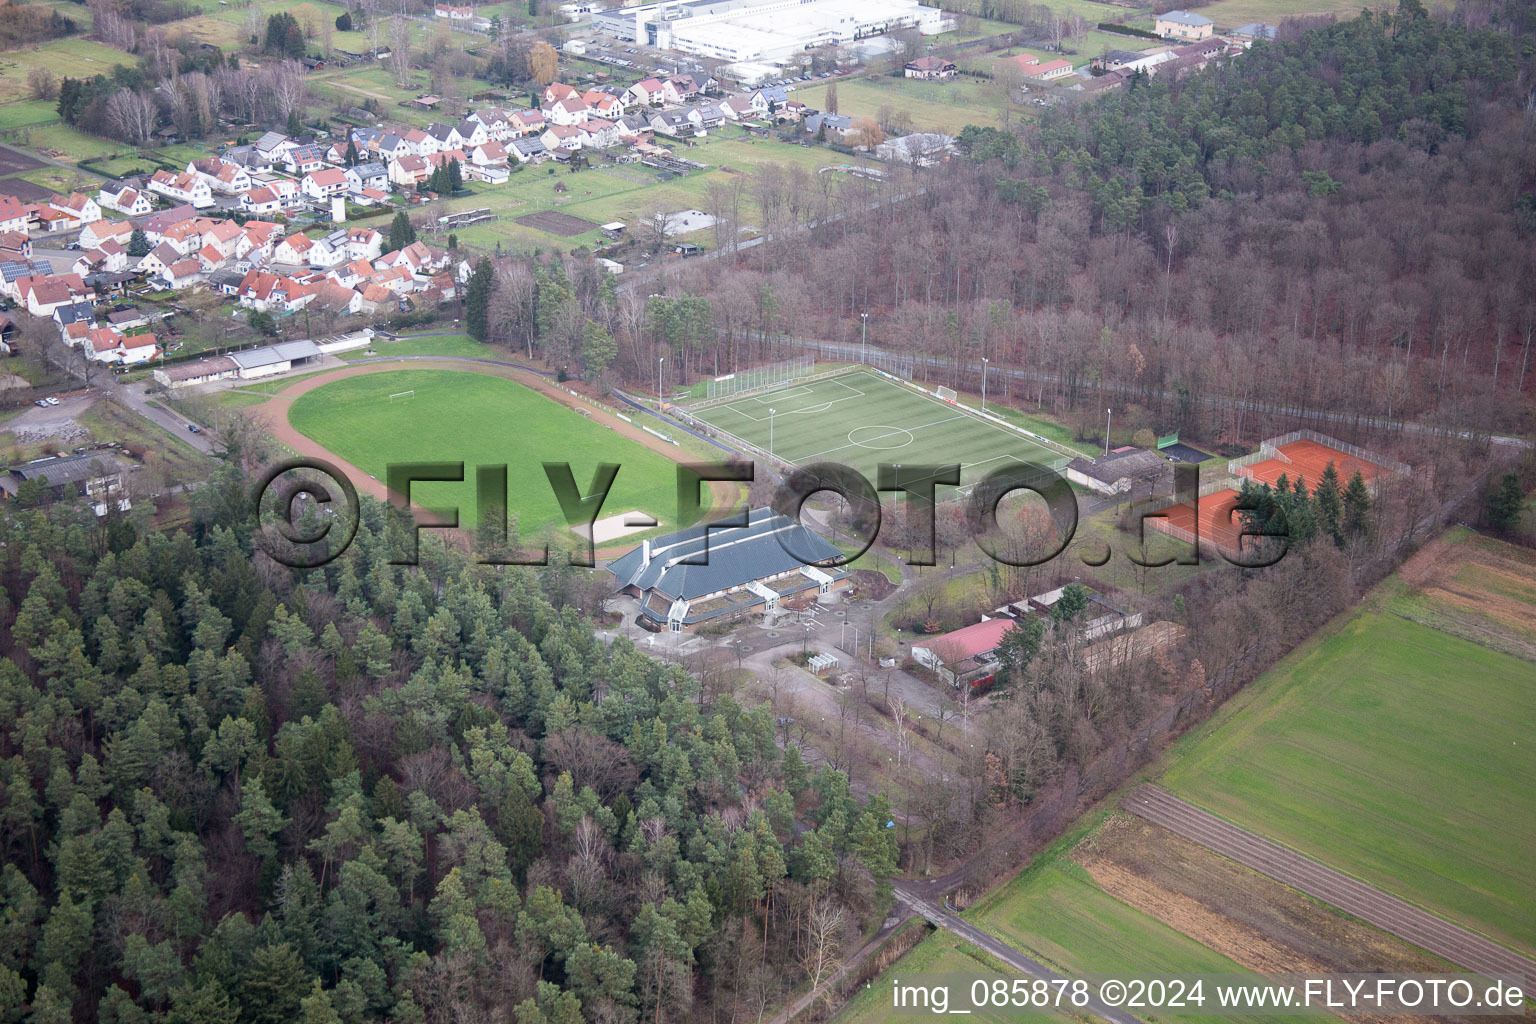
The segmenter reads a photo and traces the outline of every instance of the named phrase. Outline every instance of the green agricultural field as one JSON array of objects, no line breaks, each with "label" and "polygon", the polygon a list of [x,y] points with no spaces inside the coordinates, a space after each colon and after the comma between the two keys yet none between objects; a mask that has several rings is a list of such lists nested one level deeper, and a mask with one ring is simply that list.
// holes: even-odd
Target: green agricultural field
[{"label": "green agricultural field", "polygon": [[[456,230],[462,243],[492,249],[498,244],[513,251],[557,247],[562,249],[600,244],[604,240],[596,228],[572,236],[555,235],[515,222],[519,215],[545,210],[555,210],[586,219],[596,225],[619,219],[633,225],[637,218],[657,210],[672,211],[706,207],[708,190],[713,183],[741,182],[746,190],[741,214],[745,225],[760,223],[749,176],[764,164],[775,163],[788,168],[799,167],[814,173],[819,168],[843,164],[868,164],[820,146],[801,146],[750,137],[738,129],[726,128],[705,139],[671,146],[679,156],[711,166],[711,170],[692,173],[685,177],[661,183],[647,169],[636,165],[599,165],[573,174],[549,164],[520,170],[503,186],[470,185],[471,194],[432,208],[435,214],[452,210],[491,208],[499,219]],[[691,240],[710,246],[715,242],[708,228]]]},{"label": "green agricultural field", "polygon": [[23,101],[0,105],[0,130],[9,130],[58,120],[57,103],[53,101]]},{"label": "green agricultural field", "polygon": [[54,159],[67,160],[79,160],[93,157],[133,153],[132,149],[122,143],[90,135],[63,124],[39,128],[23,129],[28,148],[40,152],[52,150],[64,155]]},{"label": "green agricultural field", "polygon": [[[1163,976],[1248,973],[1240,965],[1104,892],[1071,857],[1072,848],[1109,813],[1102,811],[1083,820],[1011,881],[968,911],[965,916],[981,927],[1040,960],[1070,975]],[[1157,1019],[1185,1020],[1262,1021],[1272,1019],[1256,1015],[1188,1016],[1159,1013]]]},{"label": "green agricultural field", "polygon": [[[1024,109],[1005,101],[999,88],[990,82],[959,78],[946,82],[927,82],[887,76],[867,76],[839,81],[837,87],[839,112],[845,115],[878,119],[883,108],[909,115],[916,130],[956,134],[965,123],[996,127],[1002,124],[1004,111],[1011,107],[1011,115],[1018,118]],[[824,108],[828,83],[796,89],[792,97],[816,109]]]},{"label": "green agricultural field", "polygon": [[[425,507],[458,506],[461,525],[472,526],[477,517],[473,466],[507,463],[510,486],[510,505],[526,533],[548,524],[564,524],[560,507],[540,464],[545,461],[568,462],[583,494],[600,462],[618,462],[621,468],[599,516],[641,509],[656,517],[669,530],[685,524],[676,522],[676,466],[672,461],[641,446],[621,440],[613,432],[515,382],[501,378],[449,370],[399,370],[344,379],[308,392],[293,403],[289,419],[295,428],[382,481],[389,463],[420,461],[464,461],[466,482],[413,485],[411,499]],[[391,400],[389,396],[409,391],[415,395]]]},{"label": "green agricultural field", "polygon": [[1213,4],[1197,9],[1198,13],[1215,21],[1217,30],[1230,29],[1254,22],[1277,24],[1286,18],[1312,14],[1333,14],[1344,20],[1357,16],[1363,8],[1384,8],[1396,10],[1396,3],[1375,2],[1370,0],[1275,0],[1215,0]]},{"label": "green agricultural field", "polygon": [[1394,600],[1379,599],[1285,659],[1179,744],[1163,781],[1170,790],[1217,814],[1527,953],[1536,950],[1536,919],[1530,912],[1536,874],[1536,673],[1530,663],[1394,615]]},{"label": "green agricultural field", "polygon": [[[1071,858],[1071,850],[1108,812],[1100,812],[1088,818],[1041,855],[1022,873],[966,913],[968,919],[1034,958],[1068,975],[1165,976],[1248,973],[1234,962],[1105,893]],[[837,1019],[839,1024],[863,1024],[892,1019],[890,1008],[891,979],[923,974],[974,975],[1000,973],[985,955],[948,933],[937,932],[922,941],[859,994]],[[1156,1020],[1259,1022],[1273,1019],[1256,1015],[1190,1016],[1159,1013]]]},{"label": "green agricultural field", "polygon": [[23,179],[50,189],[56,193],[65,194],[76,191],[82,191],[93,196],[103,183],[99,176],[82,170],[67,170],[57,167],[47,166],[18,176]]},{"label": "green agricultural field", "polygon": [[[1005,975],[1009,974],[982,951],[951,934],[938,931],[927,936],[852,999],[835,1019],[838,1024],[885,1024],[893,1018],[892,981],[905,979],[910,981],[914,975],[949,975],[956,976]],[[1040,1018],[971,1013],[970,1020],[980,1022],[1016,1022]],[[950,1012],[963,1007],[952,1000],[956,993],[951,993]],[[908,927],[919,927],[920,921],[913,921]]]},{"label": "green agricultural field", "polygon": [[77,37],[49,41],[34,48],[0,53],[0,102],[24,98],[28,94],[27,75],[35,67],[47,67],[60,77],[82,78],[109,73],[113,65],[136,66],[137,58],[102,44]]}]

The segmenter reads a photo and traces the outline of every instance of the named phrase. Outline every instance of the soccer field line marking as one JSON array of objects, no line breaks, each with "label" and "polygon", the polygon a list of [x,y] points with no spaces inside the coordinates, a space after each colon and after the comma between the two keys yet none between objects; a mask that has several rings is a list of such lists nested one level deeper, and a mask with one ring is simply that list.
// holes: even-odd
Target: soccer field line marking
[{"label": "soccer field line marking", "polygon": [[[796,464],[812,459],[816,459],[850,448],[858,448],[870,451],[866,446],[857,442],[852,442],[822,451],[806,455],[790,460]],[[937,426],[955,419],[966,418],[962,416],[956,416],[951,418],[909,428],[886,428],[890,429],[900,429],[910,434],[922,429],[933,426]],[[861,427],[855,427],[849,430],[850,434]],[[892,451],[900,449],[893,448],[891,449],[874,449]],[[899,447],[906,447],[914,442],[909,442]],[[870,426],[865,423],[859,426]]]},{"label": "soccer field line marking", "polygon": [[797,392],[808,392],[815,394],[821,385],[839,386],[859,397],[865,396],[865,392],[860,389],[836,379],[832,379],[805,385],[787,392],[771,392],[765,395],[752,396],[746,400],[755,402],[766,407],[779,401],[784,397],[793,395]]},{"label": "soccer field line marking", "polygon": [[[770,420],[770,415],[756,416],[741,407],[748,402],[755,403],[765,409],[774,408],[786,399],[818,395],[817,384],[802,386],[782,392],[773,393],[769,396],[755,396],[743,400],[742,404],[731,403],[721,406],[721,410],[729,410],[754,423],[761,423]],[[837,381],[827,381],[818,383],[836,384],[853,393],[852,394],[820,401],[813,405],[778,410],[774,415],[785,416],[821,413],[830,409],[834,404],[866,396],[865,392]]]}]

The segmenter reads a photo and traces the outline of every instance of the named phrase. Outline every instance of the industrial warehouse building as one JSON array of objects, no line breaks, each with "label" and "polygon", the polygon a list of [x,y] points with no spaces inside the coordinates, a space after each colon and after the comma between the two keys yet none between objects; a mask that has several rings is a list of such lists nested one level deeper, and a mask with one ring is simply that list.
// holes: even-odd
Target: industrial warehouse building
[{"label": "industrial warehouse building", "polygon": [[592,16],[592,25],[597,31],[627,41],[730,61],[780,61],[818,46],[843,44],[902,28],[916,28],[926,36],[953,30],[955,20],[939,8],[922,5],[915,0],[664,0],[639,6],[615,8]]},{"label": "industrial warehouse building", "polygon": [[842,568],[812,564],[842,557],[832,544],[790,518],[766,507],[751,510],[746,527],[727,527],[716,524],[706,532],[704,523],[648,542],[609,564],[617,591],[640,600],[640,626],[655,631],[685,632],[708,622],[727,621],[749,611],[776,612],[781,601],[811,592],[820,597],[846,585],[849,575]]}]

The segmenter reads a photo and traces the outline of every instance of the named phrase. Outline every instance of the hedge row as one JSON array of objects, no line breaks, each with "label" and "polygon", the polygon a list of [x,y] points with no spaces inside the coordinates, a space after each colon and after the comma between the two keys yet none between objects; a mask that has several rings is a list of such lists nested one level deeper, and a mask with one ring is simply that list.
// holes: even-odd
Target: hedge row
[{"label": "hedge row", "polygon": [[1100,31],[1161,41],[1163,37],[1154,32],[1135,28],[1115,23],[1107,23],[1101,22],[1096,26]]}]

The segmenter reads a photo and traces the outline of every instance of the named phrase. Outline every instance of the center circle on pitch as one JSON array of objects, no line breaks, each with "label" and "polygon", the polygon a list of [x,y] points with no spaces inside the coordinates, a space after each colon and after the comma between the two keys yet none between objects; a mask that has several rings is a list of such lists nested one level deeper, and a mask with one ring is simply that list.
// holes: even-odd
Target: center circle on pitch
[{"label": "center circle on pitch", "polygon": [[914,436],[910,431],[902,428],[885,425],[864,425],[850,430],[847,436],[850,443],[867,449],[878,450],[887,450],[905,447],[914,441]]}]

